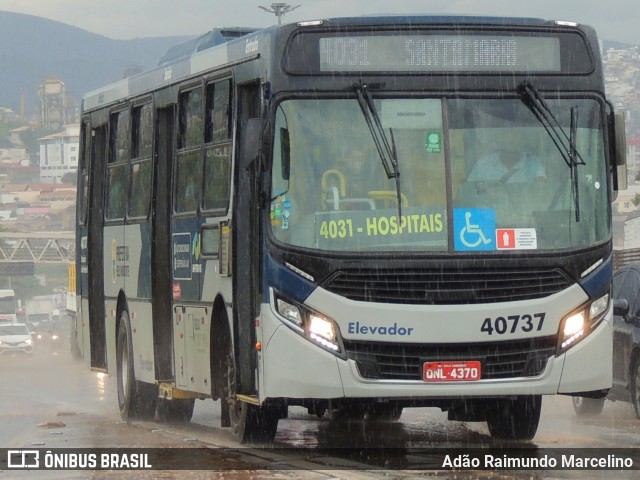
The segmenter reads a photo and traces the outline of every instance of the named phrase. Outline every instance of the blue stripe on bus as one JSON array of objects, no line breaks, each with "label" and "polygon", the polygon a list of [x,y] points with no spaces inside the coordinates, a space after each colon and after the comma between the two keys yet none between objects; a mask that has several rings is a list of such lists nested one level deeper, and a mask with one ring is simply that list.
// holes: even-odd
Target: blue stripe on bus
[{"label": "blue stripe on bus", "polygon": [[266,254],[264,264],[264,276],[265,282],[263,290],[263,302],[269,303],[269,286],[290,298],[300,303],[304,302],[315,289],[317,285],[302,277],[285,266],[276,262],[271,256]]},{"label": "blue stripe on bus", "polygon": [[613,261],[612,256],[609,256],[603,263],[585,277],[579,281],[580,284],[587,294],[590,299],[597,299],[608,291],[611,285],[613,272]]}]

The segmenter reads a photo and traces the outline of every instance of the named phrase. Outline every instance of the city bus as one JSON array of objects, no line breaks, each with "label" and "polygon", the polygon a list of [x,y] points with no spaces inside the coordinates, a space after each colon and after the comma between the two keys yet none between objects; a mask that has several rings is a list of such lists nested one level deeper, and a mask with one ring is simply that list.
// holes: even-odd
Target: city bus
[{"label": "city bus", "polygon": [[543,395],[604,397],[612,384],[612,338],[610,288],[612,273],[612,207],[625,157],[624,120],[607,100],[598,43],[594,29],[576,23],[529,18],[394,15],[306,21],[226,36],[163,61],[160,66],[83,96],[77,212],[77,338],[89,368],[117,376],[119,410],[124,419],[190,420],[196,399],[220,400],[220,423],[240,442],[272,442],[279,422],[293,406],[336,421],[395,421],[407,407],[439,407],[451,420],[485,422],[493,438],[524,441],[536,436]]}]

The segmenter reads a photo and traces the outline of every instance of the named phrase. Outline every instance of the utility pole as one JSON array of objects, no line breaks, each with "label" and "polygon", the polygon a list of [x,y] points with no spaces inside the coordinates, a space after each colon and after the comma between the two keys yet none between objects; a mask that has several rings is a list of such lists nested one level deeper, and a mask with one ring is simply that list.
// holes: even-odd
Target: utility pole
[{"label": "utility pole", "polygon": [[299,7],[301,5],[294,6],[284,3],[272,3],[270,7],[258,6],[262,9],[267,12],[275,14],[278,19],[278,25],[281,25],[281,21],[283,16],[287,13]]}]

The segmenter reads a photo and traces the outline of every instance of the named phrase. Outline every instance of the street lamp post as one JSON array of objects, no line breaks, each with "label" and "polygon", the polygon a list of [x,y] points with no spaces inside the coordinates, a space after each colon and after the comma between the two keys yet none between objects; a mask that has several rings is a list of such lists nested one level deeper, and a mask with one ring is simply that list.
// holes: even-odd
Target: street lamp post
[{"label": "street lamp post", "polygon": [[294,6],[284,3],[272,3],[270,7],[258,6],[262,9],[267,12],[275,14],[278,19],[278,25],[281,25],[281,21],[283,16],[287,13],[299,7],[301,5]]}]

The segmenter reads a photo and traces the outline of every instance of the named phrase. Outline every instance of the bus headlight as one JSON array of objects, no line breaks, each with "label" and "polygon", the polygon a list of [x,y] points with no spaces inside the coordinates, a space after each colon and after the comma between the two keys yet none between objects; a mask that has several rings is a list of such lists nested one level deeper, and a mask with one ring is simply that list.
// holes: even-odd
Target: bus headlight
[{"label": "bus headlight", "polygon": [[272,292],[272,305],[275,312],[281,319],[285,320],[284,323],[297,333],[311,341],[326,350],[339,356],[343,356],[343,350],[338,328],[334,321],[328,317],[305,306],[291,300],[285,299],[275,292]]},{"label": "bus headlight", "polygon": [[309,315],[308,333],[311,338],[333,351],[339,352],[340,348],[337,342],[337,338],[335,326],[333,322],[327,319],[314,314]]},{"label": "bus headlight", "polygon": [[608,309],[609,303],[609,294],[607,293],[601,297],[573,312],[564,318],[560,325],[559,340],[557,351],[558,356],[579,342],[584,338],[600,323]]}]

